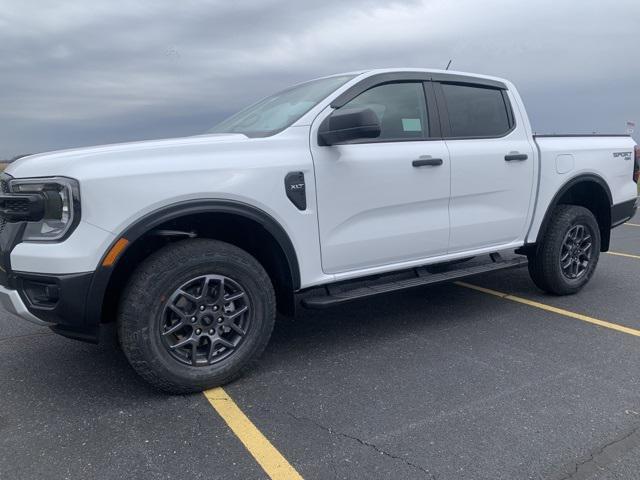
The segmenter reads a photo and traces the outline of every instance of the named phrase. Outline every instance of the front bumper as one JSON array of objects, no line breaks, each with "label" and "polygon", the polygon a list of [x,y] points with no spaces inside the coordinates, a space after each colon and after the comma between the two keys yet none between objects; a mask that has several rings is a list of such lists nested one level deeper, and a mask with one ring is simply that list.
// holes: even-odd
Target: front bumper
[{"label": "front bumper", "polygon": [[33,323],[50,327],[55,332],[68,337],[96,343],[98,340],[99,320],[90,316],[87,309],[89,294],[94,274],[88,273],[57,275],[20,272],[9,272],[0,284],[0,306],[11,313]]},{"label": "front bumper", "polygon": [[23,319],[36,324],[48,326],[57,333],[85,341],[98,342],[99,316],[93,312],[90,316],[87,309],[89,293],[94,277],[94,272],[57,274],[43,273],[35,273],[13,270],[12,253],[22,232],[23,223],[7,223],[0,226],[0,306]]},{"label": "front bumper", "polygon": [[43,326],[51,326],[52,323],[42,320],[31,313],[23,301],[18,291],[9,289],[0,285],[0,306],[5,310],[35,324]]}]

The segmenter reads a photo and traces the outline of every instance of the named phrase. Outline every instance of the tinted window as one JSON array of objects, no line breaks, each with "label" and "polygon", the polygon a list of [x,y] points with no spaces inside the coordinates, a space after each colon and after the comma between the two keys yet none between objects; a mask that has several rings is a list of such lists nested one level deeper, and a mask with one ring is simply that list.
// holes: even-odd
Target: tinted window
[{"label": "tinted window", "polygon": [[476,87],[448,84],[441,84],[447,104],[452,137],[467,137],[500,136],[506,133],[510,128],[507,111],[501,90],[497,89]]},{"label": "tinted window", "polygon": [[343,108],[370,108],[375,112],[381,123],[381,135],[375,140],[390,140],[421,139],[428,135],[428,129],[425,97],[422,83],[395,83],[381,85],[366,91],[346,104]]}]

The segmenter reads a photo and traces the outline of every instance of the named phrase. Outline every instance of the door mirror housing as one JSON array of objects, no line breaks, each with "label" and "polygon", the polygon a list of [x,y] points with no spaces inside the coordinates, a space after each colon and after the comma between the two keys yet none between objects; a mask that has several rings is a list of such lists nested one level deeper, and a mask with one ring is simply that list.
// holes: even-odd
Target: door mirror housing
[{"label": "door mirror housing", "polygon": [[345,109],[337,109],[326,118],[321,124],[318,131],[318,143],[322,146],[329,146],[337,144],[346,143],[356,140],[379,137],[381,130],[381,125],[378,117],[372,109],[368,108],[347,108]]}]

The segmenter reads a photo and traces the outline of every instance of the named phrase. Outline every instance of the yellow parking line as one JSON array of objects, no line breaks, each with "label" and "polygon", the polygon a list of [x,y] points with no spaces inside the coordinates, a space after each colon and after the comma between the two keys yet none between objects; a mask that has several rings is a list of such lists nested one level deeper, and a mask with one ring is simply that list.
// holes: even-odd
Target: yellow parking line
[{"label": "yellow parking line", "polygon": [[505,293],[464,282],[455,282],[456,285],[471,289],[508,300],[519,303],[579,320],[613,330],[635,336],[640,337],[640,331],[632,328],[598,319],[545,304]]},{"label": "yellow parking line", "polygon": [[301,476],[247,417],[223,388],[214,388],[204,392],[205,397],[220,416],[227,424],[266,473],[273,480],[302,480]]},{"label": "yellow parking line", "polygon": [[636,259],[640,259],[640,256],[626,253],[616,252],[608,251],[607,254],[617,256],[632,258]]}]

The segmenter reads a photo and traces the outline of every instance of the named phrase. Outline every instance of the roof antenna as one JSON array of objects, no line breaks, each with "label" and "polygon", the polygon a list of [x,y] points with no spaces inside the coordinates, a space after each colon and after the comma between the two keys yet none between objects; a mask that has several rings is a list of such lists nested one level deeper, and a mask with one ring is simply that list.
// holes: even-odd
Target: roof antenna
[{"label": "roof antenna", "polygon": [[452,59],[450,59],[445,69],[446,70],[448,70],[452,62]]}]

